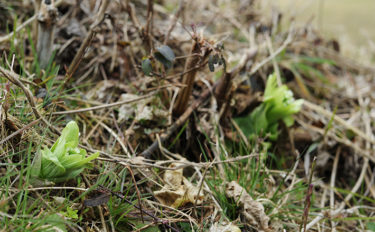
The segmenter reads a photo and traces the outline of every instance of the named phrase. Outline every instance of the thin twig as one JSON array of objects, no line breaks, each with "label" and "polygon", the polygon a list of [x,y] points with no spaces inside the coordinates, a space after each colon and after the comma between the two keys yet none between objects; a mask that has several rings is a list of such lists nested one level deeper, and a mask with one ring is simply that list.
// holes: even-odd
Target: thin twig
[{"label": "thin twig", "polygon": [[95,21],[90,28],[84,40],[70,65],[66,74],[67,81],[65,79],[65,83],[71,78],[78,66],[86,50],[86,49],[90,44],[96,33],[96,27],[104,20],[105,16],[105,12],[110,2],[109,0],[103,0],[102,3],[101,7],[98,13],[95,18],[96,19]]},{"label": "thin twig", "polygon": [[335,115],[322,107],[310,102],[305,100],[304,102],[304,106],[318,112],[319,113],[329,118],[333,118],[336,122],[342,125],[348,129],[352,131],[359,136],[369,142],[375,145],[375,139],[372,138],[368,136],[363,132],[359,129],[353,126],[349,123],[347,122],[343,119],[336,115]]},{"label": "thin twig", "polygon": [[198,189],[199,189],[197,193],[197,197],[195,199],[194,205],[193,205],[195,210],[194,211],[196,215],[197,218],[198,216],[196,207],[200,194],[200,193],[202,189],[203,185],[205,181],[205,178],[207,174],[207,172],[209,169],[213,164],[212,161],[205,169],[203,175],[201,175],[201,179],[198,185]]},{"label": "thin twig", "polygon": [[315,169],[317,157],[316,159],[316,155],[313,160],[309,175],[307,192],[306,194],[304,211],[302,219],[302,224],[300,224],[300,230],[301,232],[303,227],[304,230],[303,231],[306,232],[306,227],[310,209],[311,203],[311,199],[313,192],[313,186],[312,182],[313,174]]},{"label": "thin twig", "polygon": [[141,197],[139,189],[137,185],[137,183],[135,179],[134,174],[131,168],[129,167],[131,166],[126,166],[126,167],[131,175],[131,177],[135,187],[138,200],[138,204],[141,214],[142,223],[144,223],[144,219],[142,206],[141,201]]},{"label": "thin twig", "polygon": [[129,16],[137,30],[140,37],[143,37],[143,34],[141,24],[140,24],[135,12],[134,6],[130,3],[130,0],[126,0],[125,2],[126,6],[126,9]]},{"label": "thin twig", "polygon": [[322,135],[323,135],[326,133],[326,137],[327,136],[338,142],[350,147],[354,149],[358,154],[359,155],[370,160],[374,163],[375,163],[375,158],[372,154],[370,150],[365,150],[360,147],[359,146],[348,139],[346,138],[342,138],[336,135],[336,133],[330,131],[328,132],[327,133],[322,129],[308,124],[301,120],[297,119],[296,120],[301,126],[309,129]]},{"label": "thin twig", "polygon": [[184,9],[184,0],[179,0],[179,3],[178,8],[175,14],[173,17],[166,34],[165,33],[165,38],[163,44],[167,44],[168,41],[171,33],[175,27],[177,23],[177,21],[180,16],[180,15]]},{"label": "thin twig", "polygon": [[[336,176],[337,172],[338,163],[342,147],[340,145],[338,149],[337,149],[334,161],[331,175],[330,186],[330,209],[333,210],[334,210],[335,202],[334,192]],[[335,227],[334,226],[334,222],[332,220],[331,222],[331,228]]]},{"label": "thin twig", "polygon": [[248,76],[254,75],[259,69],[269,62],[286,49],[286,48],[293,40],[293,30],[291,29],[286,40],[284,42],[275,52],[271,54],[265,59],[264,59],[259,63],[252,68],[247,76],[246,75],[238,80],[237,79],[237,83],[240,83],[244,81],[248,78]]},{"label": "thin twig", "polygon": [[40,118],[37,119],[31,122],[22,128],[21,128],[18,130],[14,132],[13,133],[2,140],[0,141],[0,145],[1,145],[13,137],[21,133],[25,130],[26,130],[34,125],[42,119]]},{"label": "thin twig", "polygon": [[143,42],[146,43],[148,48],[148,50],[153,50],[153,46],[152,39],[153,35],[152,31],[153,25],[153,19],[154,5],[154,1],[152,0],[148,0],[147,9],[147,21],[145,26],[144,27],[144,38],[142,39],[146,40]]},{"label": "thin twig", "polygon": [[156,94],[156,92],[152,92],[152,93],[139,97],[134,99],[121,101],[113,103],[100,105],[98,106],[90,107],[81,109],[65,111],[53,112],[52,115],[56,115],[71,114],[80,113],[90,111],[105,109],[110,108],[121,105],[133,103],[151,97]]},{"label": "thin twig", "polygon": [[9,71],[1,67],[0,68],[0,72],[10,81],[21,88],[25,94],[25,95],[27,99],[36,118],[39,119],[39,118],[51,129],[56,133],[60,135],[61,134],[60,130],[55,127],[40,114],[36,107],[33,96],[30,90],[23,85],[19,78],[19,75],[11,71]]},{"label": "thin twig", "polygon": [[158,218],[152,214],[148,212],[143,210],[136,205],[134,204],[123,196],[122,194],[114,192],[111,190],[101,185],[98,186],[103,190],[108,192],[115,196],[116,196],[125,201],[129,204],[138,209],[138,210],[142,210],[145,214],[149,216],[156,222],[162,224],[168,228],[175,232],[179,232],[179,230],[173,227],[168,224],[168,221],[165,221]]},{"label": "thin twig", "polygon": [[[275,73],[276,73],[278,86],[281,86],[282,84],[280,70],[275,56],[272,57],[272,62]],[[273,50],[271,39],[269,35],[267,33],[266,38],[266,40],[267,46],[269,50],[270,54],[274,54],[274,48]]]},{"label": "thin twig", "polygon": [[[196,109],[208,98],[211,93],[210,89],[206,89],[202,94],[200,98],[195,101],[191,106],[187,108],[183,114],[179,117],[175,123],[168,128],[167,132],[163,135],[160,136],[160,140],[162,143],[166,141],[179,127],[183,125],[183,124]],[[140,155],[148,158],[151,157],[152,153],[159,147],[158,142],[158,140],[155,140],[152,145],[148,147],[145,151],[143,151]],[[212,89],[215,89],[217,85],[217,83],[216,82]]]},{"label": "thin twig", "polygon": [[130,158],[131,156],[130,152],[128,150],[123,142],[117,134],[110,128],[105,124],[102,122],[98,120],[97,119],[97,123],[106,129],[111,135],[115,137],[116,140],[120,145],[126,155]]}]

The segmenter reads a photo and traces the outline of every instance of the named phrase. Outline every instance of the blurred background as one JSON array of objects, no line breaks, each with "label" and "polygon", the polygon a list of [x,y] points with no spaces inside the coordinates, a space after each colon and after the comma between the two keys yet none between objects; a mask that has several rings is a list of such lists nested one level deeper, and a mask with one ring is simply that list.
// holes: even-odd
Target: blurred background
[{"label": "blurred background", "polygon": [[342,53],[353,58],[357,58],[366,63],[370,62],[374,62],[375,44],[375,0],[264,0],[263,7],[267,10],[280,9],[284,17],[284,23],[290,21],[291,17],[295,19],[295,23],[299,26],[309,24],[311,24],[323,34],[327,38],[335,38],[340,43]]}]

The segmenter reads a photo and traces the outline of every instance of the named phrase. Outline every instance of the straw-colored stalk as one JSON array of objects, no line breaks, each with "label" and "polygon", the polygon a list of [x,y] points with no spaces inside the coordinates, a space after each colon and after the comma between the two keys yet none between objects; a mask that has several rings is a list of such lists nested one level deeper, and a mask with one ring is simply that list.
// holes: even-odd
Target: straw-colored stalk
[{"label": "straw-colored stalk", "polygon": [[43,0],[40,5],[39,13],[37,18],[38,20],[38,29],[37,48],[37,52],[40,66],[43,70],[47,67],[53,52],[54,31],[57,15],[57,11],[54,0]]}]

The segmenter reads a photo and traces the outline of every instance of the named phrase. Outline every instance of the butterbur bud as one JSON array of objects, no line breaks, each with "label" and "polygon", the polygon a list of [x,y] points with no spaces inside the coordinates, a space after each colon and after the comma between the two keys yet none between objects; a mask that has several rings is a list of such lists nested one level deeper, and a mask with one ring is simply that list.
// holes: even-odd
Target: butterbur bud
[{"label": "butterbur bud", "polygon": [[44,149],[37,153],[32,163],[31,172],[32,177],[57,183],[72,179],[79,175],[85,168],[89,167],[91,161],[95,159],[99,156],[98,152],[86,157],[87,151],[78,147],[79,139],[79,129],[77,123],[74,121],[70,121],[63,130],[61,135],[49,150],[46,146]]}]

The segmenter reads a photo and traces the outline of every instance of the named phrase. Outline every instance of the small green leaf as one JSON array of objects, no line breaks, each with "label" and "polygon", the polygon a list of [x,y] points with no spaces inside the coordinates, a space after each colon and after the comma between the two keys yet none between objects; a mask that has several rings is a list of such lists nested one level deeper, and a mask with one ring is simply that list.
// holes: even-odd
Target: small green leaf
[{"label": "small green leaf", "polygon": [[67,210],[66,212],[60,211],[61,214],[66,217],[73,219],[78,219],[78,210],[73,210],[72,208],[68,207],[67,206]]},{"label": "small green leaf", "polygon": [[49,180],[55,183],[58,183],[66,181],[72,179],[76,178],[84,169],[86,167],[81,167],[83,168],[75,169],[67,169],[67,172],[63,175],[59,177],[50,177]]},{"label": "small green leaf", "polygon": [[150,75],[152,71],[152,67],[151,60],[147,58],[142,60],[142,65],[141,63],[142,70],[145,75],[150,76]]},{"label": "small green leaf", "polygon": [[170,47],[166,45],[163,45],[163,46],[156,48],[156,52],[154,53],[154,57],[160,62],[168,69],[172,67],[175,57],[174,53]]},{"label": "small green leaf", "polygon": [[86,158],[80,154],[69,155],[64,157],[60,160],[62,165],[66,168],[69,169],[79,168],[88,163],[92,160],[97,158],[99,155],[99,153],[97,152]]},{"label": "small green leaf", "polygon": [[[41,226],[41,228],[39,228],[35,231],[60,231],[64,232],[67,231],[66,225],[65,224],[65,220],[56,214],[50,214],[52,215],[47,216],[43,222],[42,220],[43,224],[39,226]],[[39,230],[40,229],[41,229],[43,230]],[[43,226],[43,229],[42,228]]]},{"label": "small green leaf", "polygon": [[70,121],[63,130],[61,136],[59,137],[51,148],[51,152],[52,152],[58,157],[66,153],[67,148],[74,148],[78,146],[79,130],[77,123],[74,121]]},{"label": "small green leaf", "polygon": [[61,175],[65,173],[65,167],[63,167],[58,159],[59,158],[48,149],[46,147],[42,152],[41,174],[41,177],[49,179],[48,178],[50,177],[57,176]]},{"label": "small green leaf", "polygon": [[173,62],[175,58],[174,52],[172,50],[169,46],[165,45],[162,46],[157,48],[156,47],[157,52],[161,54],[163,57],[169,61]]},{"label": "small green leaf", "polygon": [[367,226],[368,230],[375,232],[375,222],[371,222],[367,223]]},{"label": "small green leaf", "polygon": [[31,177],[34,178],[38,177],[40,175],[41,171],[42,156],[41,151],[39,153],[38,151],[34,158],[32,164],[30,174]]}]

